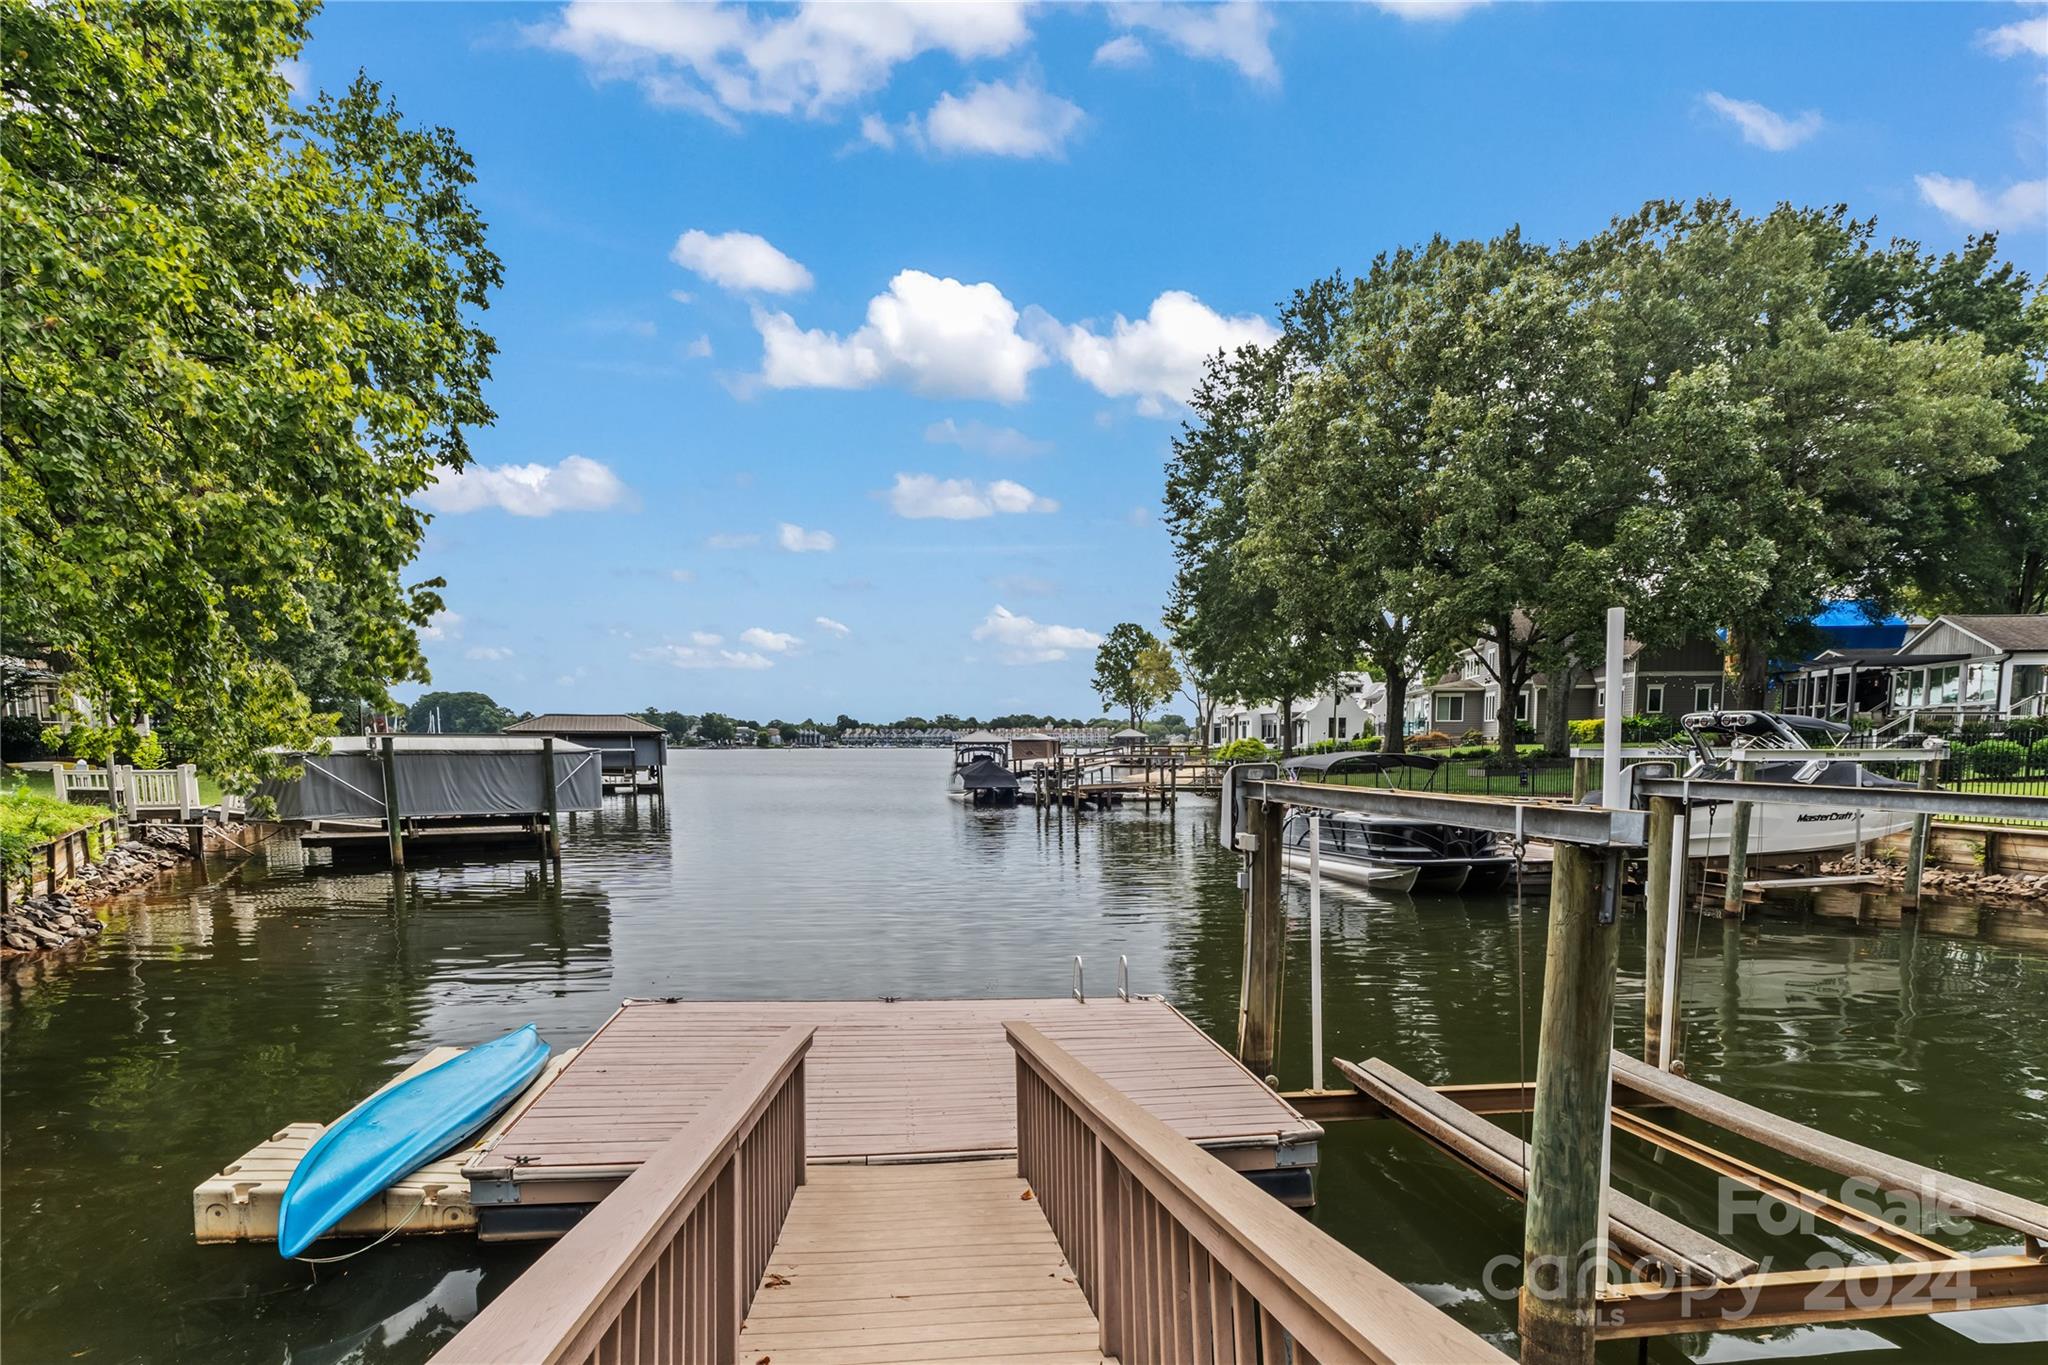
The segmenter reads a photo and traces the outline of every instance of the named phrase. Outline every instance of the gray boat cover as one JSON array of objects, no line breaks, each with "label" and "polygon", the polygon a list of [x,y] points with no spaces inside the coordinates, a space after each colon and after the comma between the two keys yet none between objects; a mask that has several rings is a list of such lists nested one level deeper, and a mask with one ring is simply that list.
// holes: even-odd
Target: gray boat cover
[{"label": "gray boat cover", "polygon": [[[548,808],[541,773],[542,741],[536,737],[431,735],[393,737],[393,757],[401,816],[424,818],[536,814]],[[298,778],[264,781],[256,792],[275,801],[278,820],[383,819],[385,815],[383,757],[379,738],[345,737],[332,740],[330,753],[273,750],[302,771]],[[557,811],[592,811],[600,808],[603,792],[598,752],[566,741],[555,740],[553,760]]]}]

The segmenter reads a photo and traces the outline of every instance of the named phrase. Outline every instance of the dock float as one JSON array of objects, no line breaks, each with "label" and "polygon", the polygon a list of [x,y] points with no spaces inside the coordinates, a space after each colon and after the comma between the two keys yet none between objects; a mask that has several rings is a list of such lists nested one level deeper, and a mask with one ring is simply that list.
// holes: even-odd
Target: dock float
[{"label": "dock float", "polygon": [[[399,1228],[404,1235],[474,1232],[477,1222],[463,1165],[510,1121],[575,1057],[574,1048],[551,1058],[526,1090],[483,1132],[460,1149],[420,1167],[345,1218],[324,1237],[375,1237]],[[301,1158],[329,1125],[316,1122],[296,1122],[287,1124],[193,1189],[194,1237],[199,1243],[276,1242],[282,1197]],[[464,1048],[436,1047],[408,1065],[369,1098],[462,1054]]]},{"label": "dock float", "polygon": [[1021,1020],[1041,1029],[1170,1127],[1291,1206],[1310,1205],[1321,1132],[1163,998],[1100,999],[722,1002],[628,999],[521,1114],[484,1145],[466,1169],[485,1240],[554,1237],[625,1180],[707,1106],[753,1057],[793,1026],[815,1029],[807,1104],[807,1156],[810,1163],[892,1164],[1010,1157],[1016,1152],[1016,1064],[1003,1024]]}]

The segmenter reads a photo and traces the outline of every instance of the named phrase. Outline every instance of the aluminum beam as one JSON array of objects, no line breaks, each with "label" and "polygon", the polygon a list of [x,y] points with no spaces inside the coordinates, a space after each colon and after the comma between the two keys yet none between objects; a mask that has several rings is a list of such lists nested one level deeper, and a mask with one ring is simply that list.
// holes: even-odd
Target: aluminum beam
[{"label": "aluminum beam", "polygon": [[1636,783],[1637,795],[1672,797],[1690,801],[1745,802],[1757,805],[1842,808],[1969,819],[2015,820],[2048,822],[2048,797],[2011,795],[1985,792],[1891,787],[1864,788],[1736,781],[1725,779],[1665,779],[1643,779]]},{"label": "aluminum beam", "polygon": [[1592,847],[1636,849],[1647,842],[1647,812],[1640,810],[1616,810],[1393,789],[1356,787],[1333,783],[1309,783],[1251,779],[1235,782],[1234,793],[1245,801],[1278,802],[1290,806],[1429,821]]}]

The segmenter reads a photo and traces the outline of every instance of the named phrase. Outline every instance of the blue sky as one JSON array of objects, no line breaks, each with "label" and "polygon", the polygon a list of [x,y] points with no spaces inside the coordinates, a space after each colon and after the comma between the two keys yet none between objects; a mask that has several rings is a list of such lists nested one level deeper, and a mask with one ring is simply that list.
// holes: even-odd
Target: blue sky
[{"label": "blue sky", "polygon": [[1201,353],[1269,330],[1274,302],[1316,276],[1432,234],[1578,237],[1655,196],[1728,195],[1747,207],[1844,201],[1891,232],[1947,249],[1976,227],[2003,227],[2006,253],[2038,276],[2048,262],[2048,8],[2024,5],[830,6],[818,10],[578,3],[565,5],[335,4],[318,17],[294,82],[338,87],[364,67],[415,121],[449,125],[478,163],[475,194],[507,276],[487,323],[502,346],[490,395],[500,420],[472,437],[478,468],[425,498],[438,512],[418,570],[446,578],[449,613],[426,642],[436,687],[482,689],[517,709],[707,708],[764,718],[1099,710],[1087,688],[1094,638],[1122,619],[1156,625],[1173,565],[1156,513],[1167,446]]}]

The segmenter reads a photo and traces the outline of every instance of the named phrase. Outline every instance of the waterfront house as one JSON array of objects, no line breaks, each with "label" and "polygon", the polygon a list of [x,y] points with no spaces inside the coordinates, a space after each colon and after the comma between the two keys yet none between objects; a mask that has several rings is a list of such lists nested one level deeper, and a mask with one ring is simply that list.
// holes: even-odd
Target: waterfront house
[{"label": "waterfront house", "polygon": [[2048,614],[1965,615],[1945,613],[1917,629],[1907,638],[1890,661],[1891,708],[1894,716],[1914,716],[1910,728],[1919,728],[1930,712],[1959,722],[1972,717],[2039,716],[2048,700]]},{"label": "waterfront house", "polygon": [[[1346,740],[1381,732],[1385,689],[1363,672],[1343,674],[1332,691],[1294,701],[1292,746],[1298,749],[1323,740]],[[1282,747],[1284,718],[1278,701],[1219,703],[1212,714],[1207,741],[1213,746],[1249,737],[1275,747]]]},{"label": "waterfront house", "polygon": [[[1490,666],[1497,657],[1497,645],[1478,643],[1460,651],[1452,667],[1434,681],[1416,681],[1411,687],[1406,724],[1410,733],[1431,730],[1476,742],[1496,740],[1504,710],[1515,724],[1540,729],[1550,706],[1558,704],[1558,689],[1549,674],[1532,674],[1506,707]],[[1665,648],[1650,648],[1634,638],[1625,642],[1623,684],[1627,715],[1661,715],[1675,720],[1688,712],[1714,709],[1720,703],[1724,667],[1721,642],[1710,635]],[[1579,675],[1562,700],[1568,721],[1601,718],[1605,709],[1606,666],[1604,661]]]}]

